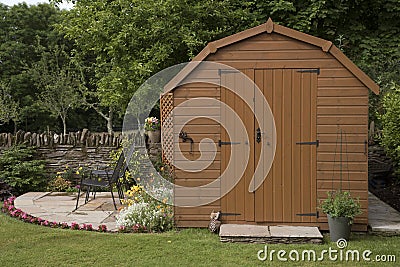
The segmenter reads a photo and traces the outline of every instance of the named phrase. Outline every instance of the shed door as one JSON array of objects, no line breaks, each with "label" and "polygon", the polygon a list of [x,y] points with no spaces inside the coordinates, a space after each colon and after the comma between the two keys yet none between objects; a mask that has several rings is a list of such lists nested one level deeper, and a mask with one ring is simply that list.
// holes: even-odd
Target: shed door
[{"label": "shed door", "polygon": [[[273,165],[264,182],[253,194],[247,190],[258,161],[262,164],[266,161],[260,157],[261,142],[265,142],[272,126],[263,121],[257,122],[250,108],[244,104],[240,97],[236,96],[225,88],[221,88],[221,100],[226,103],[236,111],[243,120],[250,137],[248,143],[244,142],[236,146],[250,146],[250,152],[248,164],[240,181],[221,201],[221,208],[222,212],[233,214],[223,217],[225,222],[291,223],[306,223],[316,222],[316,170],[316,108],[317,73],[310,70],[286,69],[258,69],[242,71],[252,79],[265,96],[274,116],[276,128],[276,151]],[[232,146],[221,146],[221,164],[222,170],[227,167]],[[236,75],[231,73],[225,74],[221,73],[221,79],[227,79],[231,82],[241,82],[224,75]],[[256,128],[260,128],[262,134],[260,143],[256,142]],[[241,94],[254,94],[254,88],[243,88]],[[237,163],[238,171],[245,160],[239,159]],[[228,138],[226,133],[222,129],[221,138]],[[255,100],[252,105],[256,105],[262,101]],[[271,155],[267,153],[263,153],[265,158]],[[248,156],[243,153],[243,157]]]}]

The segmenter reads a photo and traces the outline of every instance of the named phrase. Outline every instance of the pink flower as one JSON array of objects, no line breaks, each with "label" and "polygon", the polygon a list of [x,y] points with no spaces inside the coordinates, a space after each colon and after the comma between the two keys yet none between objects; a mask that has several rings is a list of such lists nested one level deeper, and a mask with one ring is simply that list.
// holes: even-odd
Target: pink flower
[{"label": "pink flower", "polygon": [[106,232],[107,230],[107,226],[103,224],[98,226],[98,231],[101,232]]},{"label": "pink flower", "polygon": [[74,222],[72,222],[71,225],[70,229],[71,228],[73,230],[79,230],[80,228],[78,223]]}]

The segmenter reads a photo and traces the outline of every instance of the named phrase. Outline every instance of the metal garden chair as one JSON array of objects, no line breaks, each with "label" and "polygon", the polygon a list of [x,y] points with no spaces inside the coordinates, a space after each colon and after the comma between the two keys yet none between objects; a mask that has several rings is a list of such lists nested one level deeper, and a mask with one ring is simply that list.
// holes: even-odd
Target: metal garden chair
[{"label": "metal garden chair", "polygon": [[126,184],[125,178],[125,174],[128,168],[127,162],[123,152],[122,152],[118,159],[116,166],[113,170],[91,170],[88,178],[81,177],[75,211],[78,207],[81,191],[83,188],[83,186],[86,186],[85,205],[89,200],[90,193],[91,191],[95,200],[97,188],[108,188],[112,197],[113,203],[116,210],[117,208],[113,191],[113,187],[115,184],[117,189],[120,202],[124,197],[124,195],[122,186]]}]

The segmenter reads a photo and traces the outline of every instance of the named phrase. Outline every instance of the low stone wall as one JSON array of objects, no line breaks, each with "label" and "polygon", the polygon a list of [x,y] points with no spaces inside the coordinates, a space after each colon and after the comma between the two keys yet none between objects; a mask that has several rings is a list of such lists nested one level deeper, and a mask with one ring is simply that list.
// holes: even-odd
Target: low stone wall
[{"label": "low stone wall", "polygon": [[84,129],[81,131],[75,132],[71,132],[65,135],[63,134],[58,134],[51,131],[47,132],[39,133],[23,132],[25,131],[19,130],[16,134],[6,133],[0,133],[0,147],[3,148],[11,147],[11,146],[19,144],[25,144],[29,146],[42,147],[54,147],[60,145],[82,146],[91,147],[98,147],[102,146],[107,147],[118,147],[122,140],[122,133],[109,134],[104,132],[102,133],[91,133],[88,129]]},{"label": "low stone wall", "polygon": [[97,168],[108,165],[111,162],[110,153],[118,149],[117,147],[86,147],[84,146],[78,147],[70,145],[60,145],[60,146],[49,148],[51,147],[41,147],[37,148],[38,157],[46,161],[46,166],[49,173],[55,173],[63,170],[67,167],[75,169],[81,166],[87,166],[91,168]]},{"label": "low stone wall", "polygon": [[[28,146],[36,147],[38,158],[46,161],[47,173],[52,177],[56,172],[65,170],[66,166],[70,168],[75,169],[81,166],[87,166],[90,168],[96,168],[108,165],[111,160],[110,154],[121,146],[122,133],[113,134],[103,133],[92,133],[85,129],[81,131],[73,132],[66,135],[51,132],[45,133],[34,133],[19,131],[14,135],[9,133],[0,133],[0,157],[4,150],[16,144],[24,144]],[[160,157],[162,149],[160,143],[148,143],[147,148],[150,158],[156,160]],[[131,138],[137,138],[136,133],[132,134]]]}]

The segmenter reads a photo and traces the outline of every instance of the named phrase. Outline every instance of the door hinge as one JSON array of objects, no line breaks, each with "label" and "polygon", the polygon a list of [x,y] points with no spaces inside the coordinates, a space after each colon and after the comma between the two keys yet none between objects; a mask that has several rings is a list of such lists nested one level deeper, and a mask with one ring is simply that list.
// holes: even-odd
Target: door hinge
[{"label": "door hinge", "polygon": [[316,69],[305,69],[299,70],[296,72],[305,73],[317,73],[318,76],[320,73],[320,69],[318,68]]},{"label": "door hinge", "polygon": [[319,218],[319,211],[315,212],[317,213],[310,213],[296,214],[296,216],[307,216],[312,217],[316,216],[314,217]]},{"label": "door hinge", "polygon": [[317,141],[307,142],[296,142],[297,145],[316,145],[318,148],[319,144],[319,140],[315,140]]},{"label": "door hinge", "polygon": [[221,216],[239,216],[242,214],[238,213],[225,213],[221,212],[220,215]]},{"label": "door hinge", "polygon": [[222,147],[220,146],[225,145],[231,145],[240,144],[240,142],[227,142],[219,140],[218,141],[218,146]]},{"label": "door hinge", "polygon": [[221,74],[237,73],[240,73],[240,71],[231,69],[218,69],[218,75],[221,76]]}]

